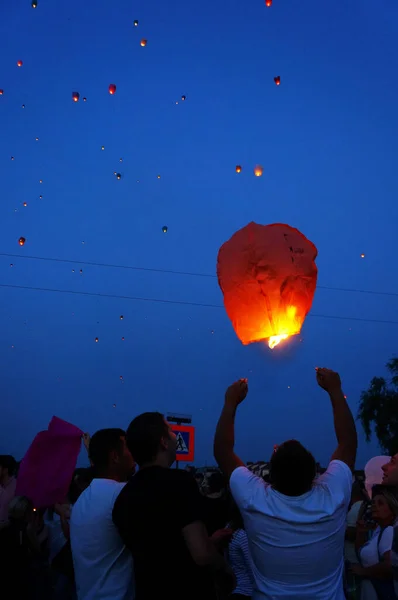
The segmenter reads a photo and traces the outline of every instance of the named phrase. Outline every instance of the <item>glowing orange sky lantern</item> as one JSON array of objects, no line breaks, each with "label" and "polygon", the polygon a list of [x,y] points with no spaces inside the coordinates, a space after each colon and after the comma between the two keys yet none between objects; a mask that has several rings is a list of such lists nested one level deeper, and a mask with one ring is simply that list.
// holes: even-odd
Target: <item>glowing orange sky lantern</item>
[{"label": "glowing orange sky lantern", "polygon": [[24,246],[25,242],[26,242],[26,238],[22,237],[20,237],[18,241],[18,242],[20,246]]},{"label": "glowing orange sky lantern", "polygon": [[0,95],[3,95],[4,91],[3,89],[0,89]]},{"label": "glowing orange sky lantern", "polygon": [[267,7],[271,7],[272,5],[272,0],[265,0],[265,3]]},{"label": "glowing orange sky lantern", "polygon": [[238,164],[235,168],[236,173],[241,173],[242,169],[243,168],[239,165]]},{"label": "glowing orange sky lantern", "polygon": [[78,102],[80,97],[80,94],[77,92],[73,92],[72,94],[72,98],[74,102]]},{"label": "glowing orange sky lantern", "polygon": [[279,86],[281,82],[281,80],[280,76],[276,76],[275,78],[274,76],[274,81],[277,86]]},{"label": "glowing orange sky lantern", "polygon": [[317,248],[300,231],[285,224],[262,225],[252,222],[235,233],[218,251],[217,272],[219,284],[224,296],[225,308],[238,337],[244,345],[268,339],[269,348],[273,348],[282,340],[299,333],[306,316],[311,308],[317,280],[317,268],[315,263]]},{"label": "glowing orange sky lantern", "polygon": [[116,90],[116,85],[114,84],[110,84],[108,90],[111,95],[115,94]]},{"label": "glowing orange sky lantern", "polygon": [[20,67],[22,67],[23,63],[23,61],[19,60],[17,62],[17,66]]},{"label": "glowing orange sky lantern", "polygon": [[260,165],[256,165],[254,169],[254,175],[257,177],[261,177],[263,174],[263,167]]},{"label": "glowing orange sky lantern", "polygon": [[141,46],[144,47],[147,45],[147,39],[142,39],[140,43]]}]

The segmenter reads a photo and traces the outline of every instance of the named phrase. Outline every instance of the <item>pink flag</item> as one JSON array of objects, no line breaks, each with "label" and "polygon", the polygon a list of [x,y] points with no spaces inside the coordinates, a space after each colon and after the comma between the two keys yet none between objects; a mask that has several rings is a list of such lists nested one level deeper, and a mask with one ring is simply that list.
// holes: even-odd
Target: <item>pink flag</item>
[{"label": "pink flag", "polygon": [[81,445],[81,439],[83,432],[75,426],[54,416],[49,424],[48,429],[37,434],[22,461],[20,467],[17,479],[16,494],[28,496],[36,508],[44,508],[54,504],[64,502],[72,479]]}]

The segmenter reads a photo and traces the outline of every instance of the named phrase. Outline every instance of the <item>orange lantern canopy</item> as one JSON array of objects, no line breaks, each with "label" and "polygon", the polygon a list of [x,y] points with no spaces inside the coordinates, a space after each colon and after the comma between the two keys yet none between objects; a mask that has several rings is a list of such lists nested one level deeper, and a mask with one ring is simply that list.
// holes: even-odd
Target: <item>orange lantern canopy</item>
[{"label": "orange lantern canopy", "polygon": [[144,47],[147,45],[147,39],[142,39],[140,43],[141,46]]},{"label": "orange lantern canopy", "polygon": [[17,66],[20,67],[22,67],[23,63],[23,61],[19,60],[17,62]]},{"label": "orange lantern canopy", "polygon": [[19,245],[22,246],[25,244],[26,240],[24,237],[20,237],[18,241]]},{"label": "orange lantern canopy", "polygon": [[272,5],[272,0],[265,0],[265,3],[267,7],[271,7]]},{"label": "orange lantern canopy", "polygon": [[274,76],[274,81],[277,86],[279,86],[281,81],[281,80],[280,76],[276,76],[275,78]]},{"label": "orange lantern canopy", "polygon": [[261,177],[263,174],[263,167],[260,165],[256,165],[254,169],[254,175],[257,177]]},{"label": "orange lantern canopy", "polygon": [[237,165],[235,169],[236,173],[241,173],[242,169],[243,168],[239,165]]},{"label": "orange lantern canopy", "polygon": [[3,95],[4,94],[4,90],[2,89],[0,89],[0,95]]},{"label": "orange lantern canopy", "polygon": [[114,84],[110,84],[108,90],[111,95],[115,94],[116,90],[116,85]]},{"label": "orange lantern canopy", "polygon": [[293,335],[299,334],[306,316],[311,308],[317,280],[317,268],[315,263],[317,248],[300,231],[285,224],[262,225],[252,222],[235,233],[220,249],[218,254],[217,269],[218,282],[223,293],[225,308],[238,337],[244,345],[268,339],[269,348],[273,348],[281,341]]},{"label": "orange lantern canopy", "polygon": [[80,97],[80,94],[77,92],[73,92],[72,94],[72,98],[74,102],[78,102]]}]

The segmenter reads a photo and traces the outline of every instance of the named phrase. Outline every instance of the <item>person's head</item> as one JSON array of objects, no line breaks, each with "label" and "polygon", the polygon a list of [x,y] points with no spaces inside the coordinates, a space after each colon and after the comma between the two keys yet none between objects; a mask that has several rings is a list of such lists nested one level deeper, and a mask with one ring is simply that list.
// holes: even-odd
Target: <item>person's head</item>
[{"label": "person's head", "polygon": [[302,495],[310,490],[314,479],[316,475],[316,463],[314,458],[311,453],[307,450],[297,440],[290,440],[279,446],[272,456],[270,463],[270,481],[273,488],[277,491],[288,496],[298,496]]},{"label": "person's head", "polygon": [[157,464],[161,466],[170,467],[176,459],[176,453],[177,441],[176,436],[171,427],[160,413],[156,412],[147,412],[136,417],[129,425],[126,436],[127,445],[130,451],[140,468],[147,465],[153,464]]},{"label": "person's head", "polygon": [[372,492],[372,518],[378,525],[383,526],[392,525],[398,517],[398,497],[390,488],[383,486],[375,486]]},{"label": "person's head", "polygon": [[382,466],[383,475],[382,484],[389,486],[398,486],[398,453],[392,456],[389,462]]},{"label": "person's head", "polygon": [[225,490],[225,481],[223,475],[218,471],[214,471],[216,472],[211,473],[207,479],[207,491],[208,495],[215,495],[220,496]]},{"label": "person's head", "polygon": [[8,514],[10,523],[13,524],[22,525],[31,521],[33,517],[34,513],[34,509],[33,504],[30,499],[25,496],[15,496],[9,504],[8,509]]},{"label": "person's head", "polygon": [[16,461],[13,456],[9,455],[0,455],[0,484],[4,484],[7,483],[8,479],[14,475],[17,465]]},{"label": "person's head", "polygon": [[74,473],[69,489],[68,494],[68,500],[72,505],[76,503],[77,500],[83,491],[89,486],[91,482],[94,477],[94,470],[91,468],[77,468]]},{"label": "person's head", "polygon": [[126,443],[126,434],[122,429],[114,428],[98,430],[90,439],[89,448],[89,457],[96,476],[112,479],[123,482],[128,480],[130,476],[134,473],[135,465],[132,455]]}]

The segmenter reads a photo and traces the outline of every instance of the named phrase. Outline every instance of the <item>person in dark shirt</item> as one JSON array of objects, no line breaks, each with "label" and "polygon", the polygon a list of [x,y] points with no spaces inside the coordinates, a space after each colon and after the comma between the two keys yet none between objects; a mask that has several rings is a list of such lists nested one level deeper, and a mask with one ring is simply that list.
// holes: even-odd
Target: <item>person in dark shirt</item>
[{"label": "person in dark shirt", "polygon": [[129,449],[140,468],[138,473],[127,483],[116,500],[113,511],[113,520],[125,544],[133,554],[136,586],[136,600],[156,600],[160,598],[181,595],[190,600],[213,600],[217,593],[217,581],[233,585],[224,559],[217,549],[217,544],[222,544],[229,532],[217,532],[211,539],[202,520],[202,508],[201,497],[195,480],[188,472],[170,469],[176,458],[176,436],[160,413],[144,413],[133,420],[127,431],[126,440]]},{"label": "person in dark shirt", "polygon": [[225,527],[228,519],[228,515],[230,507],[230,499],[227,492],[224,477],[219,471],[215,471],[208,476],[206,494],[202,497],[203,515],[203,519],[209,535]]}]

